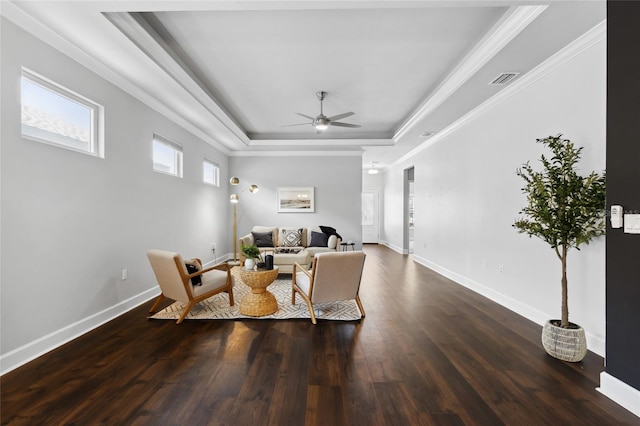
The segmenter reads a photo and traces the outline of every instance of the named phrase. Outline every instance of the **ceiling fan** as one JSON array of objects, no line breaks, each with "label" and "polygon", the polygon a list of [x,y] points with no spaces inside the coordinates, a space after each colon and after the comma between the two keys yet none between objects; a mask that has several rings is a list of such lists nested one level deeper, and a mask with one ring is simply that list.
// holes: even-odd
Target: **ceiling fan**
[{"label": "ceiling fan", "polygon": [[325,116],[323,113],[323,101],[328,93],[324,91],[320,91],[315,93],[320,103],[320,114],[314,118],[314,117],[300,113],[295,113],[312,121],[310,122],[287,125],[282,127],[287,127],[305,125],[311,124],[316,130],[319,133],[325,130],[330,126],[346,127],[353,128],[360,128],[360,125],[340,122],[336,121],[356,114],[352,112],[348,112],[329,117]]}]

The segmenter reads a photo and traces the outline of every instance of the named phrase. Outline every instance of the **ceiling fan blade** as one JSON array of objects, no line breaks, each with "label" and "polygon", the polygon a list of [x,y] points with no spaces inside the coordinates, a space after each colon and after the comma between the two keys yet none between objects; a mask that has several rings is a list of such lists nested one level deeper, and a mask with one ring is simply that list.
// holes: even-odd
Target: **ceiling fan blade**
[{"label": "ceiling fan blade", "polygon": [[296,114],[305,118],[307,118],[313,121],[314,119],[315,121],[315,117],[313,117],[300,113],[296,113]]},{"label": "ceiling fan blade", "polygon": [[355,128],[359,128],[362,126],[360,125],[347,123],[337,122],[333,122],[332,120],[331,125],[332,126],[342,127]]},{"label": "ceiling fan blade", "polygon": [[348,112],[341,114],[330,117],[327,118],[331,121],[338,120],[339,120],[356,114],[353,112]]},{"label": "ceiling fan blade", "polygon": [[313,123],[308,123],[308,122],[306,123],[302,123],[286,125],[280,126],[283,127],[288,127],[299,126],[306,125],[310,125]]}]

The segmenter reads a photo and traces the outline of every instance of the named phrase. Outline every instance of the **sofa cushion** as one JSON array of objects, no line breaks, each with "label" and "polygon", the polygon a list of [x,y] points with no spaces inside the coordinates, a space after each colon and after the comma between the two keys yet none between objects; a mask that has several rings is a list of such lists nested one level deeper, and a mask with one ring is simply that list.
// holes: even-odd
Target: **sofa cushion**
[{"label": "sofa cushion", "polygon": [[328,245],[327,243],[328,248],[333,249],[337,249],[338,237],[335,236],[337,235],[330,235],[328,239]]},{"label": "sofa cushion", "polygon": [[321,232],[319,232],[311,231],[311,241],[309,245],[309,247],[327,247],[328,245],[328,237],[325,233]]},{"label": "sofa cushion", "polygon": [[309,252],[304,249],[302,249],[295,253],[288,253],[276,252],[274,256],[274,265],[280,266],[285,265],[293,265],[294,263],[307,264],[310,260],[309,256]]},{"label": "sofa cushion", "polygon": [[308,247],[304,250],[306,250],[312,258],[317,254],[320,253],[331,252],[335,252],[336,250],[328,248],[329,247]]},{"label": "sofa cushion", "polygon": [[297,229],[281,229],[279,241],[279,245],[283,247],[297,247],[302,245],[302,236],[303,228]]},{"label": "sofa cushion", "polygon": [[272,232],[251,232],[254,240],[254,244],[258,247],[274,247],[273,236]]},{"label": "sofa cushion", "polygon": [[[213,290],[221,288],[227,284],[227,274],[225,271],[217,270],[212,270],[207,272],[202,275],[202,285],[193,288],[193,296],[196,297]],[[231,275],[232,286],[235,282],[235,278]]]}]

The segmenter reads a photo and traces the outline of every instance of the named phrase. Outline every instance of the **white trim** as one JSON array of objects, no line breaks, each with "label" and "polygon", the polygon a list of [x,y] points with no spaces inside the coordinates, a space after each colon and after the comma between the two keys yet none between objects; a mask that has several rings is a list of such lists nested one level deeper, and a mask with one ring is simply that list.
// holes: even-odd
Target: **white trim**
[{"label": "white trim", "polygon": [[[180,144],[154,132],[152,142],[152,155],[153,171],[159,173],[180,178],[183,178],[184,169],[183,168],[183,146]],[[156,168],[156,165],[163,165],[160,163],[156,163],[156,142],[161,145],[174,150],[173,160],[174,162],[175,173],[158,168]]]},{"label": "white trim", "polygon": [[89,332],[127,312],[158,296],[159,292],[157,287],[147,290],[117,304],[55,331],[45,336],[39,338],[0,356],[0,375],[3,375],[43,355],[48,352]]},{"label": "white trim", "polygon": [[195,136],[207,142],[215,148],[228,155],[229,147],[187,120],[179,113],[149,93],[119,74],[110,67],[99,61],[52,29],[46,24],[28,13],[20,6],[8,1],[1,1],[2,7],[2,15],[18,26],[93,72],[135,98],[147,106],[193,134]]},{"label": "white trim", "polygon": [[282,157],[287,156],[310,157],[329,156],[333,157],[340,156],[362,156],[365,151],[236,151],[229,154],[230,157],[258,157],[273,156]]},{"label": "white trim", "polygon": [[492,28],[485,37],[478,42],[474,48],[456,67],[422,104],[409,120],[402,124],[395,133],[393,139],[397,141],[416,125],[426,118],[440,105],[444,102],[472,76],[499,52],[543,12],[548,6],[512,6]]},{"label": "white trim", "polygon": [[219,124],[235,138],[246,146],[250,141],[241,127],[224,109],[219,102],[200,80],[182,61],[169,45],[165,43],[152,27],[144,21],[140,21],[128,12],[109,12],[103,14],[107,19],[136,45],[147,57],[158,65],[166,74],[214,117],[218,120]]},{"label": "white trim", "polygon": [[[23,138],[78,152],[102,159],[105,159],[104,118],[104,107],[100,104],[75,91],[56,82],[24,66],[21,69],[20,95],[21,99],[21,134]],[[24,92],[23,81],[28,83],[52,94],[62,101],[75,104],[84,108],[89,112],[88,122],[89,126],[87,148],[74,146],[72,142],[85,142],[70,136],[60,135],[54,131],[24,123]],[[42,107],[40,104],[32,108]]]},{"label": "white trim", "polygon": [[[542,326],[549,319],[554,316],[531,307],[527,304],[496,291],[474,280],[457,273],[430,261],[419,256],[413,255],[413,260],[418,263],[463,286],[485,297],[518,314]],[[602,338],[589,333],[585,329],[588,349],[597,354],[604,357],[605,351],[605,342]]]},{"label": "white trim", "polygon": [[[203,159],[202,180],[205,184],[215,187],[220,187],[220,165],[216,162],[205,156]],[[206,164],[211,165],[213,174],[212,178],[213,182],[208,182],[205,178],[205,172],[204,168]]]},{"label": "white trim", "polygon": [[465,115],[454,122],[422,144],[393,162],[390,166],[399,165],[436,143],[478,118],[488,111],[524,89],[601,41],[606,39],[606,19],[587,32],[529,72],[518,79]]},{"label": "white trim", "polygon": [[605,372],[600,373],[600,387],[595,389],[640,418],[640,390],[636,389]]},{"label": "white trim", "polygon": [[296,138],[288,139],[252,139],[249,145],[251,148],[278,146],[292,146],[307,145],[310,143],[321,142],[327,146],[334,146],[338,147],[351,146],[364,146],[368,147],[375,146],[395,146],[395,140],[387,138],[366,138],[337,138],[325,139],[321,138],[315,139]]},{"label": "white trim", "polygon": [[380,240],[379,244],[381,244],[400,254],[409,254],[405,252],[404,252],[403,248],[392,244],[389,242],[385,240]]}]

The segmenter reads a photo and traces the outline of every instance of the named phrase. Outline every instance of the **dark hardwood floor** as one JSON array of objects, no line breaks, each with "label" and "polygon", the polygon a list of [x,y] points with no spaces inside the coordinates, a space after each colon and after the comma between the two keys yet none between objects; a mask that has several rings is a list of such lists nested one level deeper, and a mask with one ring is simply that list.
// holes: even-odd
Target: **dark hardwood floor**
[{"label": "dark hardwood floor", "polygon": [[1,382],[1,424],[22,425],[410,425],[640,425],[640,419],[597,392],[603,359],[591,353],[579,364],[561,362],[546,355],[540,344],[541,327],[413,262],[409,256],[402,256],[382,246],[366,245],[367,256],[361,294],[367,317],[360,322],[320,322],[315,327],[307,320],[186,321],[179,326],[172,321],[146,320],[148,303],[2,377]]}]

